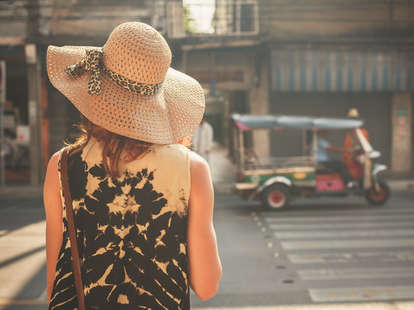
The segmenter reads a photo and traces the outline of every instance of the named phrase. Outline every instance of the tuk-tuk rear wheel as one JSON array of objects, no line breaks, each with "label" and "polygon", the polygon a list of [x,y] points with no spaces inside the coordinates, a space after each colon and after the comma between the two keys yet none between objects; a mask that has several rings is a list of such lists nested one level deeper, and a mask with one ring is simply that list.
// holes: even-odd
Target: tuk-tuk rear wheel
[{"label": "tuk-tuk rear wheel", "polygon": [[381,180],[378,182],[379,188],[378,192],[374,187],[373,187],[366,191],[365,193],[365,197],[368,202],[373,205],[381,205],[385,204],[388,199],[390,198],[391,192],[389,187],[387,183]]},{"label": "tuk-tuk rear wheel", "polygon": [[263,190],[262,195],[261,194],[263,204],[268,208],[274,210],[279,210],[284,208],[289,205],[290,199],[290,194],[289,190],[286,185],[278,184],[274,184]]}]

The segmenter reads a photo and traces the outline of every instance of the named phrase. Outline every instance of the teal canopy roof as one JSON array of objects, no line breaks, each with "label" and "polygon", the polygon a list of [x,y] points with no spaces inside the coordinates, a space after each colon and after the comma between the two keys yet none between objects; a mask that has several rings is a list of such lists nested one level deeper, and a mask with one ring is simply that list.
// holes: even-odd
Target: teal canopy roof
[{"label": "teal canopy roof", "polygon": [[349,129],[361,127],[363,124],[363,120],[353,119],[326,118],[316,117],[298,116],[278,115],[250,115],[232,114],[232,118],[240,130],[246,131],[256,129],[269,129],[288,128],[311,129]]}]

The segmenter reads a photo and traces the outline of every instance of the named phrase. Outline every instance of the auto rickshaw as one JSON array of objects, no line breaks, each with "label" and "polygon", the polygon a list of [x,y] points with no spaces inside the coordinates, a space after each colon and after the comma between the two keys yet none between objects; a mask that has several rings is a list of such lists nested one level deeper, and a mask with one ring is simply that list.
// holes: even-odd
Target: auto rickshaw
[{"label": "auto rickshaw", "polygon": [[[380,174],[388,168],[377,161],[381,154],[373,149],[361,129],[363,125],[363,120],[280,115],[246,115],[234,114],[231,116],[233,123],[233,152],[237,170],[237,181],[234,185],[234,189],[239,195],[248,200],[261,200],[263,205],[274,210],[282,209],[289,205],[292,199],[303,197],[339,196],[356,195],[363,196],[371,205],[383,205],[390,197],[390,188]],[[318,165],[316,156],[318,147],[317,136],[319,130],[346,130],[356,142],[351,153],[352,165],[347,169],[353,169],[352,174],[355,184],[352,188],[348,188],[338,171],[334,171]],[[251,150],[246,150],[244,146],[244,132],[264,129],[278,132],[286,129],[300,130],[304,145],[303,149],[308,151],[300,156],[260,158]]]}]

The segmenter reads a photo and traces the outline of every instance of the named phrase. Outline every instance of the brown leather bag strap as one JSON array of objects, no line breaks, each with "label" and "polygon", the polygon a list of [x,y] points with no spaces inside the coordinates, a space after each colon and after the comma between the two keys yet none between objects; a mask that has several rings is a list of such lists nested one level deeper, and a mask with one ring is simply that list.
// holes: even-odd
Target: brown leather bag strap
[{"label": "brown leather bag strap", "polygon": [[66,215],[68,224],[69,235],[71,246],[72,261],[75,284],[77,294],[78,306],[78,310],[85,310],[85,306],[83,286],[81,274],[80,263],[76,233],[74,222],[74,218],[72,202],[68,180],[67,165],[68,167],[68,156],[70,148],[66,147],[62,153],[60,166],[61,172],[61,180],[63,188],[63,194],[65,202],[66,211]]}]

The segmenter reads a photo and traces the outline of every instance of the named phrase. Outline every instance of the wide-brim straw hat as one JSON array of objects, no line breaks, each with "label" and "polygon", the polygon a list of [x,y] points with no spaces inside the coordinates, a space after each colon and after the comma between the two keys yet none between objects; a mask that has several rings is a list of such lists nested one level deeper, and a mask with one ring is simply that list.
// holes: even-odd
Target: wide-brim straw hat
[{"label": "wide-brim straw hat", "polygon": [[143,141],[159,144],[171,144],[191,135],[198,126],[202,118],[205,107],[204,91],[198,82],[189,76],[170,67],[171,59],[171,50],[162,35],[149,25],[137,22],[129,22],[120,25],[114,29],[103,47],[79,46],[48,47],[47,56],[47,70],[51,83],[91,122],[114,133]]}]

